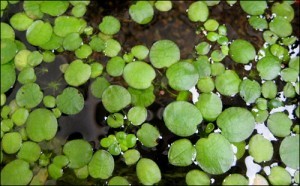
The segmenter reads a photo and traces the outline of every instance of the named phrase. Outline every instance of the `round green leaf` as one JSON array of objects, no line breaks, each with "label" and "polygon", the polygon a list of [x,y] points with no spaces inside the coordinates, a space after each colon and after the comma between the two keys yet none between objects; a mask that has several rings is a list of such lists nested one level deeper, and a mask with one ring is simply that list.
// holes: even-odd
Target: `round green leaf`
[{"label": "round green leaf", "polygon": [[132,107],[128,112],[127,116],[129,121],[134,125],[139,125],[141,124],[146,120],[147,116],[147,109],[145,107],[135,106],[137,107]]},{"label": "round green leaf", "polygon": [[64,37],[71,33],[75,32],[82,33],[87,24],[85,20],[76,18],[71,16],[60,16],[55,19],[55,21],[53,31],[57,36]]},{"label": "round green leaf", "polygon": [[276,34],[280,37],[286,37],[291,35],[293,30],[291,23],[286,19],[282,17],[275,17],[269,24],[269,26],[270,30]]},{"label": "round green leaf", "polygon": [[285,168],[278,166],[274,166],[276,167],[272,167],[269,176],[268,174],[268,178],[271,184],[274,185],[290,185],[292,181],[291,178],[291,176],[288,171],[284,169]]},{"label": "round green leaf", "polygon": [[156,74],[153,68],[148,64],[144,62],[136,61],[137,62],[132,62],[126,65],[124,69],[123,75],[124,79],[129,85],[130,86],[137,89],[144,89],[149,88],[156,75]]},{"label": "round green leaf", "polygon": [[91,91],[92,95],[96,97],[97,98],[102,98],[102,95],[105,89],[110,86],[110,83],[103,77],[97,77],[91,84]]},{"label": "round green leaf", "polygon": [[155,96],[153,90],[154,92],[154,87],[152,84],[149,88],[145,89],[135,89],[131,87],[128,88],[128,90],[131,95],[131,103],[136,106],[147,107],[151,105],[155,100]]},{"label": "round green leaf", "polygon": [[27,41],[31,44],[37,46],[42,45],[49,41],[51,38],[53,30],[51,24],[47,22],[44,22],[40,20],[37,20],[31,24],[27,30],[26,35]]},{"label": "round green leaf", "polygon": [[176,135],[184,137],[193,135],[197,130],[197,126],[202,122],[202,116],[200,112],[197,108],[197,107],[192,104],[188,102],[182,101],[177,101],[170,103],[165,109],[163,113],[163,118],[166,125],[168,129]]},{"label": "round green leaf", "polygon": [[121,185],[130,185],[126,178],[120,176],[116,176],[112,178],[111,178],[108,183],[109,186],[112,185],[118,185],[116,186]]},{"label": "round green leaf", "polygon": [[150,50],[150,55],[149,53],[150,60],[152,64],[155,68],[161,68],[168,67],[175,63],[179,61],[180,57],[180,51],[178,46],[173,41],[167,40],[159,40],[153,44]]},{"label": "round green leaf", "polygon": [[33,108],[40,104],[43,98],[43,94],[38,84],[33,83],[30,83],[23,85],[18,91],[16,95],[16,100],[17,104],[21,107],[30,108],[28,109]]},{"label": "round green leaf", "polygon": [[104,91],[102,95],[102,101],[103,105],[108,112],[114,113],[119,111],[129,105],[131,101],[131,97],[129,92],[123,87],[118,85],[112,85],[107,88]]},{"label": "round green leaf", "polygon": [[239,39],[237,39],[232,42],[230,46],[229,51],[230,56],[235,62],[245,64],[250,63],[248,62],[255,59],[256,53],[255,49],[251,43],[245,40]]},{"label": "round green leaf", "polygon": [[131,50],[131,52],[138,60],[142,60],[144,59],[148,56],[149,52],[149,50],[146,46],[142,45],[138,45],[134,46]]},{"label": "round green leaf", "polygon": [[20,12],[15,14],[10,18],[10,23],[13,28],[19,31],[23,31],[27,30],[32,23],[33,23],[33,19],[29,18],[24,12]]},{"label": "round green leaf", "polygon": [[124,160],[127,166],[128,165],[132,165],[136,163],[140,158],[140,154],[138,150],[134,149],[129,149],[131,150],[128,150],[123,154]]},{"label": "round green leaf", "polygon": [[255,125],[255,120],[251,112],[244,108],[238,107],[231,107],[226,109],[221,113],[217,119],[217,124],[220,128],[222,131],[222,135],[227,138],[230,142],[240,142],[248,138],[252,133],[254,129]]},{"label": "round green leaf", "polygon": [[84,64],[81,60],[75,60],[70,64],[65,72],[64,77],[66,81],[69,85],[75,86],[79,86],[87,82],[90,77],[91,73],[91,68],[88,64]]},{"label": "round green leaf", "polygon": [[263,14],[265,10],[268,6],[266,1],[240,1],[240,5],[243,10],[247,13],[251,15],[259,15]]},{"label": "round green leaf", "polygon": [[276,84],[272,81],[268,80],[270,81],[265,81],[262,86],[262,94],[264,98],[267,98],[272,99],[276,97],[277,93],[277,88]]},{"label": "round green leaf", "polygon": [[136,169],[137,176],[140,182],[145,185],[152,185],[159,182],[161,179],[161,174],[160,170],[158,166],[153,160],[146,158],[141,158],[137,164]]},{"label": "round green leaf", "polygon": [[284,137],[290,134],[291,131],[292,121],[285,113],[281,112],[278,112],[271,114],[268,119],[267,124],[268,127],[272,133],[274,135],[278,137]]},{"label": "round green leaf", "polygon": [[108,61],[106,66],[106,70],[108,74],[114,77],[120,76],[124,73],[123,72],[125,65],[125,61],[123,60],[124,59],[118,56],[114,56],[116,57],[113,57]]},{"label": "round green leaf", "polygon": [[[14,84],[16,80],[16,74],[15,69],[13,63],[6,63],[8,64],[1,65],[1,94],[4,93],[10,89]],[[1,54],[2,56],[2,53]]]},{"label": "round green leaf", "polygon": [[[0,27],[1,31],[0,35],[1,33],[1,40],[4,39],[16,40],[15,39],[15,33],[13,29],[9,24],[2,22],[1,21],[1,25]],[[2,0],[1,3],[3,2]]]},{"label": "round green leaf", "polygon": [[90,162],[91,159],[93,154],[93,150],[90,144],[86,141],[81,139],[77,139],[77,140],[68,141],[64,146],[63,148],[63,152],[68,158],[70,163],[67,166],[73,169],[80,168],[86,165]]},{"label": "round green leaf", "polygon": [[293,20],[294,16],[295,12],[294,14],[294,10],[293,8],[290,4],[286,2],[282,2],[282,3],[277,2],[273,4],[271,10],[273,11],[271,12],[277,15],[275,16],[279,16],[282,17],[286,19],[290,22]]},{"label": "round green leaf", "polygon": [[285,68],[285,69],[281,71],[281,75],[282,79],[286,82],[296,82],[297,78],[298,78],[299,72],[296,70],[292,68]]},{"label": "round green leaf", "polygon": [[111,57],[117,56],[120,51],[121,51],[121,47],[120,43],[116,40],[112,39],[109,39],[105,41],[105,47],[103,51],[103,52],[106,56]]},{"label": "round green leaf", "polygon": [[58,16],[62,14],[68,9],[69,3],[70,2],[64,1],[43,1],[40,5],[40,9],[42,13],[48,14],[52,16]]},{"label": "round green leaf", "polygon": [[122,114],[118,113],[114,113],[110,115],[107,118],[107,123],[110,127],[115,128],[121,127],[124,123],[124,116]]},{"label": "round green leaf", "polygon": [[166,75],[168,79],[168,84],[174,89],[179,91],[184,90],[188,90],[195,86],[197,84],[199,76],[197,71],[195,67],[191,64],[187,62],[181,62],[171,65],[167,70]]},{"label": "round green leaf", "polygon": [[56,134],[58,126],[57,120],[52,112],[46,109],[42,108],[38,108],[30,113],[26,122],[26,131],[28,136],[31,140],[36,142],[40,142],[44,140],[51,140]]},{"label": "round green leaf", "polygon": [[33,176],[33,174],[31,170],[30,169],[29,163],[26,162],[26,161],[18,159],[17,159],[15,160],[14,160],[5,165],[1,171],[1,185],[25,185],[29,184]]},{"label": "round green leaf", "polygon": [[83,109],[84,105],[84,100],[83,96],[77,89],[72,87],[67,87],[69,88],[64,89],[62,93],[61,94],[57,96],[56,101],[57,106],[61,112],[69,115],[73,115],[78,113]]},{"label": "round green leaf", "polygon": [[216,119],[222,111],[222,102],[219,96],[213,93],[202,93],[201,95],[200,93],[199,99],[195,104],[195,105],[199,110],[206,121],[215,121]]},{"label": "round green leaf", "polygon": [[18,126],[20,126],[24,124],[25,124],[26,121],[29,115],[29,111],[26,109],[21,107],[21,108],[16,109],[14,113],[11,116],[12,121]]},{"label": "round green leaf", "polygon": [[82,4],[78,4],[73,7],[71,12],[73,16],[78,17],[83,17],[87,10],[86,6],[87,7],[85,4],[81,3]]},{"label": "round green leaf", "polygon": [[109,35],[113,35],[119,32],[121,26],[120,21],[116,18],[112,16],[106,16],[104,17],[103,17],[102,21],[99,25],[99,27],[100,31],[104,33],[105,34]]},{"label": "round green leaf", "polygon": [[260,97],[261,93],[261,88],[259,83],[254,80],[252,80],[246,79],[242,81],[239,88],[240,88],[239,95],[240,93],[240,95],[246,103],[253,103],[257,100],[256,99]]},{"label": "round green leaf", "polygon": [[252,136],[249,143],[249,154],[255,159],[253,160],[259,163],[266,161],[270,161],[272,159],[273,153],[273,148],[272,144],[269,140],[265,138],[261,135],[259,134],[255,134],[257,135]]},{"label": "round green leaf", "polygon": [[137,3],[130,6],[129,9],[129,14],[132,19],[139,24],[145,24],[149,23],[152,19],[154,15],[154,10],[151,4],[147,1],[137,1]]},{"label": "round green leaf", "polygon": [[299,169],[299,135],[297,134],[298,135],[285,137],[283,141],[281,142],[279,150],[280,157],[284,164],[294,169]]},{"label": "round green leaf", "polygon": [[7,39],[1,39],[1,65],[4,64],[8,63],[8,62],[14,58],[17,52],[18,51],[17,46],[14,41],[15,40]]},{"label": "round green leaf", "polygon": [[32,83],[36,81],[36,76],[33,68],[31,67],[27,67],[21,71],[18,76],[18,81],[22,84]]},{"label": "round green leaf", "polygon": [[22,144],[22,145],[19,152],[18,151],[17,157],[20,159],[22,159],[30,163],[37,161],[39,158],[41,153],[41,149],[39,145],[37,143],[29,141],[27,141]]},{"label": "round green leaf", "polygon": [[239,174],[231,174],[226,177],[224,179],[222,183],[222,185],[248,185],[249,183],[249,182],[243,175]]},{"label": "round green leaf", "polygon": [[104,150],[98,150],[93,156],[89,164],[88,163],[88,168],[90,176],[94,178],[106,179],[110,177],[112,175],[114,168],[114,159],[111,154]]},{"label": "round green leaf", "polygon": [[225,70],[224,72],[216,77],[215,82],[216,89],[223,95],[228,96],[233,96],[237,93],[239,92],[239,87],[241,80],[234,70]]},{"label": "round green leaf", "polygon": [[297,57],[291,58],[288,65],[289,67],[298,71],[299,71],[300,66],[299,68],[300,64],[300,59],[298,55]]},{"label": "round green leaf", "polygon": [[202,171],[194,169],[195,170],[191,170],[187,173],[185,178],[187,186],[188,185],[210,185],[210,179],[206,173]]},{"label": "round green leaf", "polygon": [[3,151],[8,154],[13,154],[17,152],[18,152],[22,144],[22,138],[20,134],[21,133],[15,132],[11,132],[3,135],[2,141],[1,145],[2,144]]},{"label": "round green leaf", "polygon": [[82,40],[79,33],[71,33],[69,34],[64,38],[63,43],[62,43],[65,50],[73,51],[77,49],[81,46],[83,41]]},{"label": "round green leaf", "polygon": [[266,19],[259,16],[251,16],[248,21],[249,21],[249,24],[256,30],[263,30],[268,28],[268,23]]},{"label": "round green leaf", "polygon": [[193,2],[189,7],[187,13],[188,13],[188,17],[191,21],[196,22],[200,21],[201,22],[205,22],[207,19],[209,15],[209,10],[206,3],[205,2],[197,1],[198,2]]},{"label": "round green leaf", "polygon": [[157,140],[160,136],[160,134],[157,128],[151,125],[151,124],[146,123],[141,126],[141,127],[137,132],[137,136],[139,140],[144,146],[149,147],[156,147],[154,146],[158,145]]},{"label": "round green leaf", "polygon": [[199,79],[197,83],[197,87],[200,91],[201,92],[205,93],[209,93],[213,91],[215,87],[214,84],[214,80],[210,77],[202,77],[204,78],[199,78]]},{"label": "round green leaf", "polygon": [[192,144],[188,139],[180,139],[171,144],[168,154],[169,163],[175,166],[187,166],[192,164],[196,156],[196,150]]},{"label": "round green leaf", "polygon": [[196,158],[198,162],[200,167],[207,173],[216,175],[217,174],[221,174],[227,172],[231,167],[234,161],[234,154],[231,145],[228,141],[223,135],[214,133],[213,133],[208,136],[208,138],[202,138],[198,140],[195,147],[197,151],[197,155]]}]

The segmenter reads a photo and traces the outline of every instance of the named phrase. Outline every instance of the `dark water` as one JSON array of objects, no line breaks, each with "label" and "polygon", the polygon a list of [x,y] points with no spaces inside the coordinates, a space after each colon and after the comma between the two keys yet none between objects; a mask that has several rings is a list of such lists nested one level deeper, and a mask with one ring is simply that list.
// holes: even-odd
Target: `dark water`
[{"label": "dark water", "polygon": [[[139,25],[131,21],[128,13],[129,1],[109,1],[92,1],[85,16],[85,20],[89,20],[88,25],[97,28],[104,15],[115,15],[121,22],[122,26],[121,30],[115,37],[122,45],[122,53],[130,51],[131,47],[138,44],[143,44],[150,48],[155,41],[162,39],[170,39],[177,43],[181,51],[181,59],[195,58],[194,46],[206,38],[202,35],[197,35],[195,31],[199,25],[190,22],[187,17],[186,10],[192,2],[174,1],[172,10],[165,13],[156,11],[153,21],[148,25]],[[59,154],[61,151],[61,146],[68,140],[82,138],[90,142],[94,149],[99,149],[99,139],[122,129],[112,129],[107,126],[104,117],[110,115],[104,108],[100,100],[92,96],[89,87],[91,80],[87,83],[79,88],[85,99],[84,109],[78,114],[73,116],[62,115],[59,119],[59,130],[55,139],[48,143],[41,144],[45,150],[49,150]],[[176,98],[171,94],[166,91],[157,88],[155,89],[156,101],[148,109],[148,116],[147,121],[156,126],[160,131],[162,138],[158,141],[159,145],[154,148],[146,148],[137,142],[137,148],[143,157],[147,157],[153,159],[159,166],[161,170],[163,178],[159,185],[185,185],[185,174],[192,169],[199,169],[198,165],[193,165],[183,168],[170,165],[167,157],[168,145],[180,138],[171,133],[165,126],[162,120],[162,113],[165,106]],[[222,1],[218,6],[210,7],[210,18],[214,18],[221,24],[225,24],[228,30],[228,37],[230,40],[240,38],[250,41],[255,47],[257,51],[263,44],[262,32],[254,31],[248,23],[246,15],[240,8],[238,3],[231,7]],[[38,77],[37,82],[41,87],[45,95],[58,95],[67,85],[59,69],[59,65],[68,63],[75,59],[74,54],[67,52],[58,55],[54,63],[44,63],[37,68],[36,73]],[[114,171],[114,175],[125,176],[131,184],[139,184],[135,172],[135,166],[126,166],[122,160],[122,156],[115,156],[116,167]],[[90,178],[83,180],[76,179],[74,173],[70,170],[65,170],[64,176],[56,182],[57,184],[84,184],[103,185],[106,180],[97,180]],[[216,185],[220,185],[225,176],[231,173],[237,173],[246,174],[246,168],[244,163],[244,159],[248,154],[246,152],[243,158],[238,161],[237,165],[231,168],[225,175],[213,176]],[[243,70],[245,66],[232,62],[227,56],[223,62],[227,68],[232,69],[238,72],[240,77],[250,76],[250,71]],[[226,97],[222,96],[223,107],[237,106],[246,107],[244,102],[238,95],[234,97]],[[295,18],[293,22],[294,33],[299,39],[299,5],[294,4]],[[23,4],[19,3],[10,7],[3,17],[2,21],[6,22],[12,14],[21,9]],[[16,32],[16,38],[26,44],[29,50],[36,50],[36,48],[29,45],[26,41],[24,32]],[[91,58],[105,65],[108,58],[101,54],[93,53]],[[195,144],[207,123],[204,122],[199,128],[199,133],[188,138]],[[8,101],[13,99],[20,86],[17,82],[15,87],[7,93]],[[114,84],[118,84],[126,86],[120,78],[110,78],[109,80]],[[273,162],[281,162],[277,152],[275,152],[272,161],[264,164],[269,165]],[[137,129],[130,126],[126,128],[126,133],[135,133]],[[166,81],[164,76],[158,76],[153,83]],[[294,103],[300,101],[297,99],[288,99],[286,103]],[[280,141],[273,142],[274,149],[278,149]],[[283,86],[278,79],[278,91],[282,91]],[[47,184],[51,184],[56,183],[48,180]],[[57,86],[49,86],[51,83]]]}]

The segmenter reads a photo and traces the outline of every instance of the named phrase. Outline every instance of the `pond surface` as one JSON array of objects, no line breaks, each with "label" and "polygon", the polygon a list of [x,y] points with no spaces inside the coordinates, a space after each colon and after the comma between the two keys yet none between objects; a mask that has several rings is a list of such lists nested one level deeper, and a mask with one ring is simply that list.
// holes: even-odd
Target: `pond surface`
[{"label": "pond surface", "polygon": [[[191,59],[196,57],[194,46],[200,42],[206,40],[204,34],[196,34],[198,24],[190,22],[187,16],[186,11],[192,2],[188,1],[174,1],[172,10],[168,12],[156,12],[154,18],[151,23],[144,26],[139,25],[131,21],[128,13],[129,1],[91,1],[84,19],[89,20],[88,24],[96,29],[101,21],[103,15],[112,15],[118,18],[121,22],[121,31],[116,35],[116,39],[122,44],[122,53],[128,52],[134,45],[143,44],[150,48],[155,41],[163,39],[168,39],[173,41],[179,46],[181,53],[181,59]],[[48,143],[42,144],[44,148],[50,151],[59,152],[62,146],[67,140],[83,138],[91,143],[94,149],[100,149],[99,139],[124,129],[112,129],[107,126],[105,119],[109,114],[104,108],[100,100],[96,98],[91,94],[90,86],[91,81],[78,88],[86,98],[84,108],[79,114],[72,116],[64,115],[59,118],[59,130],[55,139]],[[137,148],[143,157],[147,157],[152,159],[159,165],[163,178],[159,185],[185,185],[185,176],[188,170],[199,169],[198,165],[194,164],[187,167],[176,167],[169,164],[167,155],[170,144],[180,138],[171,133],[166,127],[162,119],[163,108],[177,98],[173,96],[173,91],[169,92],[159,88],[155,88],[156,101],[148,108],[148,117],[146,121],[156,126],[159,130],[162,137],[158,142],[160,144],[154,148],[144,148],[141,143],[137,143]],[[228,30],[228,38],[231,40],[242,38],[251,42],[255,47],[257,52],[265,43],[261,32],[254,30],[248,23],[246,14],[240,7],[238,3],[231,7],[226,2],[222,1],[219,5],[210,7],[210,18],[214,18],[221,24],[225,24]],[[59,68],[60,65],[71,62],[75,59],[75,55],[69,52],[65,52],[58,55],[54,63],[44,63],[37,68],[37,82],[41,87],[45,95],[49,94],[58,95],[67,85]],[[115,156],[115,163],[116,161],[114,175],[125,176],[132,185],[139,184],[135,171],[135,166],[127,167],[122,160],[122,156]],[[91,179],[85,180],[81,180],[77,179],[71,170],[65,170],[65,175],[55,183],[64,185],[83,184],[103,185],[105,181]],[[246,176],[247,168],[245,164],[245,158],[249,155],[247,151],[242,158],[227,173],[217,176],[210,176],[214,180],[213,185],[220,185],[225,177],[231,173],[239,173]],[[251,77],[255,79],[259,79],[256,73],[250,70],[245,70],[243,65],[232,62],[227,56],[223,62],[228,69],[233,69],[238,72],[240,77]],[[221,96],[224,109],[233,106],[248,107],[238,94],[234,97],[229,97]],[[275,151],[272,161],[261,164],[264,166],[268,166],[275,162],[282,166],[283,164],[280,159],[278,150],[281,139],[272,142]],[[299,38],[299,4],[295,3],[293,6],[295,10],[295,17],[293,21],[293,34]],[[21,3],[11,6],[9,10],[5,13],[1,21],[7,22],[10,16],[22,7]],[[92,58],[100,62],[105,65],[109,59],[103,55],[98,53],[93,53]],[[24,32],[16,32],[16,38],[21,41],[27,44],[28,50],[35,50],[35,48],[29,45],[26,41]],[[199,133],[189,137],[189,138],[194,145],[198,139],[200,134],[208,124],[204,122],[199,129]],[[20,84],[16,83],[15,87],[7,93],[8,102],[14,98],[17,90],[20,88]],[[126,86],[121,78],[115,78],[107,77],[110,82]],[[299,98],[285,100],[285,105],[291,105],[299,102]],[[166,77],[158,75],[154,81],[154,83],[166,82]],[[125,130],[128,133],[136,133],[137,128],[128,126]],[[283,85],[279,78],[277,79],[278,92],[283,91]],[[299,54],[299,39],[293,46],[294,50],[298,48],[298,56]],[[293,123],[299,123],[299,119],[294,119]],[[267,176],[263,171],[259,172],[264,176]],[[53,184],[53,181],[48,181],[47,184]],[[164,73],[162,69],[160,73]],[[192,96],[190,100],[192,103]]]}]

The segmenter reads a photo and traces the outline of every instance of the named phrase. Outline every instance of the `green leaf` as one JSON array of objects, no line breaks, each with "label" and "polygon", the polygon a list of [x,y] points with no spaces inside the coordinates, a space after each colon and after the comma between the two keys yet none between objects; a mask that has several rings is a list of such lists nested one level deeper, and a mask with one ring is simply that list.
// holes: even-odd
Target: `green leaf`
[{"label": "green leaf", "polygon": [[271,8],[272,13],[276,14],[276,18],[278,16],[282,17],[286,19],[290,22],[294,19],[294,13],[295,15],[293,7],[288,3],[287,2],[283,2],[281,3],[277,2],[273,4]]},{"label": "green leaf", "polygon": [[149,23],[152,19],[154,15],[154,10],[152,6],[149,2],[145,1],[137,1],[136,4],[131,5],[129,8],[129,14],[132,19],[139,24],[145,24]]},{"label": "green leaf", "polygon": [[216,175],[224,173],[228,171],[231,167],[234,161],[234,154],[231,145],[226,138],[221,135],[222,134],[213,133],[208,136],[208,138],[202,138],[198,140],[195,147],[197,151],[197,154],[196,159],[198,162],[200,167],[207,173]]},{"label": "green leaf", "polygon": [[273,148],[272,144],[269,140],[265,138],[261,135],[259,134],[255,134],[257,135],[252,136],[249,143],[249,154],[255,159],[253,160],[259,163],[271,160],[273,155]]},{"label": "green leaf", "polygon": [[272,167],[269,176],[268,174],[268,178],[271,184],[274,185],[290,185],[292,181],[290,173],[285,169],[284,168],[279,166],[274,166],[276,167]]},{"label": "green leaf", "polygon": [[[12,27],[8,24],[4,22],[1,22],[1,26],[0,27],[1,31],[0,35],[1,33],[1,40],[6,39],[15,40],[15,33]],[[2,0],[1,3],[3,2]]]},{"label": "green leaf", "polygon": [[261,93],[261,89],[260,85],[257,81],[253,80],[246,79],[242,81],[239,88],[240,89],[239,93],[240,95],[246,103],[253,103],[257,100],[256,99],[260,97]]},{"label": "green leaf", "polygon": [[237,39],[232,42],[229,48],[229,52],[230,56],[235,62],[245,64],[249,63],[252,60],[254,60],[256,53],[255,49],[251,43],[245,40],[239,39]]},{"label": "green leaf", "polygon": [[77,89],[72,87],[67,87],[69,88],[64,89],[62,93],[61,94],[57,96],[56,101],[57,106],[61,112],[69,115],[73,115],[78,113],[83,109],[84,105],[84,100],[83,96]]},{"label": "green leaf", "polygon": [[129,121],[134,125],[141,125],[147,118],[147,109],[145,107],[135,106],[137,107],[132,107],[128,112],[127,116]]},{"label": "green leaf", "polygon": [[206,3],[204,2],[199,1],[197,2],[193,2],[189,7],[187,11],[188,15],[188,17],[191,21],[196,22],[200,21],[201,22],[205,22],[207,19],[209,15],[209,10]]},{"label": "green leaf", "polygon": [[154,92],[154,87],[152,84],[149,88],[145,89],[135,89],[131,87],[128,87],[128,90],[131,96],[131,103],[136,106],[147,107],[151,105],[155,100],[155,96],[153,90]]},{"label": "green leaf", "polygon": [[264,13],[266,8],[268,7],[267,2],[265,1],[240,1],[240,5],[243,10],[247,13],[251,15],[260,15]]},{"label": "green leaf", "polygon": [[91,73],[91,68],[88,64],[84,64],[81,60],[76,60],[72,62],[71,62],[66,71],[65,72],[64,77],[66,81],[69,85],[75,86],[79,86],[87,82],[90,77]]},{"label": "green leaf", "polygon": [[15,57],[17,52],[18,51],[17,46],[14,41],[15,40],[7,39],[1,39],[1,65],[5,64],[7,63]]},{"label": "green leaf", "polygon": [[168,80],[168,84],[174,89],[179,91],[184,90],[188,90],[192,88],[197,84],[199,76],[197,71],[195,67],[191,64],[187,62],[180,62],[172,65],[167,69],[166,76]]},{"label": "green leaf", "polygon": [[80,34],[75,32],[76,33],[71,33],[66,36],[63,41],[63,43],[62,43],[65,50],[73,51],[77,49],[81,46],[83,42],[80,36]]},{"label": "green leaf", "polygon": [[110,86],[110,83],[103,77],[97,77],[91,84],[91,91],[92,95],[96,97],[97,98],[102,98],[102,95],[105,89]]},{"label": "green leaf", "polygon": [[187,173],[185,178],[187,186],[188,185],[210,185],[211,182],[209,177],[205,172],[195,169],[193,170],[191,170]]},{"label": "green leaf", "polygon": [[14,160],[5,165],[1,171],[1,185],[28,185],[31,180],[33,176],[33,174],[31,170],[30,171],[29,163],[26,162],[26,161],[18,159],[17,159],[15,160]]},{"label": "green leaf", "polygon": [[89,164],[88,163],[88,168],[90,176],[94,178],[106,179],[110,177],[112,175],[114,168],[114,159],[111,154],[104,150],[98,150],[93,156]]},{"label": "green leaf", "polygon": [[125,151],[123,155],[124,159],[126,165],[132,165],[136,163],[140,158],[140,154],[138,150],[134,149],[129,149],[131,150],[127,150],[126,153]]},{"label": "green leaf", "polygon": [[299,169],[299,136],[298,134],[294,136],[289,136],[284,138],[280,145],[279,151],[280,157],[282,161],[285,165],[294,169]]},{"label": "green leaf", "polygon": [[78,140],[73,140],[69,141],[64,145],[63,149],[63,153],[68,157],[69,161],[68,167],[72,168],[73,169],[80,168],[88,164],[90,161],[93,155],[93,150],[91,145],[86,141],[81,139],[76,139]]},{"label": "green leaf", "polygon": [[112,185],[118,185],[116,186],[123,185],[130,185],[126,178],[119,176],[115,176],[109,180],[108,183],[109,186]]},{"label": "green leaf", "polygon": [[160,136],[159,130],[155,127],[152,125],[148,123],[144,123],[141,127],[137,132],[137,136],[139,140],[144,146],[149,147],[154,147],[158,145],[157,141]]},{"label": "green leaf", "polygon": [[168,152],[168,155],[169,163],[175,166],[187,166],[192,164],[196,156],[196,150],[192,144],[188,139],[179,139],[181,140],[177,140],[173,143],[172,143]]},{"label": "green leaf", "polygon": [[222,111],[222,102],[219,96],[213,93],[202,93],[201,95],[200,93],[199,99],[195,104],[196,107],[198,108],[202,115],[205,121],[215,121],[216,119]]},{"label": "green leaf", "polygon": [[39,46],[44,44],[50,40],[52,35],[53,30],[51,25],[50,23],[39,20],[37,20],[31,24],[27,30],[26,34],[26,38],[29,43],[35,46]]},{"label": "green leaf", "polygon": [[105,109],[111,113],[114,113],[119,111],[129,105],[131,101],[131,97],[129,92],[123,87],[118,85],[110,85],[109,87],[105,89],[102,95],[102,102]]},{"label": "green leaf", "polygon": [[100,22],[99,27],[100,31],[104,33],[105,34],[109,35],[113,35],[119,32],[119,31],[121,27],[120,21],[116,18],[112,16],[104,16],[101,23]]},{"label": "green leaf", "polygon": [[13,28],[19,31],[23,31],[27,30],[32,23],[33,23],[33,19],[29,18],[24,12],[20,12],[15,14],[10,18],[10,23]]},{"label": "green leaf", "polygon": [[[1,94],[4,93],[10,89],[14,84],[16,80],[16,74],[15,69],[13,63],[9,63],[1,65]],[[2,52],[1,55],[2,57]]]},{"label": "green leaf", "polygon": [[192,104],[188,102],[182,101],[175,101],[171,103],[165,108],[165,109],[163,113],[163,118],[166,125],[168,129],[176,135],[184,137],[193,135],[197,130],[197,126],[202,122],[202,116],[200,112],[197,108],[197,107]]},{"label": "green leaf", "polygon": [[248,138],[252,133],[254,129],[255,125],[255,121],[253,116],[250,111],[244,108],[240,107],[231,107],[226,109],[221,113],[217,119],[217,123],[218,127],[222,130],[222,135],[227,138],[230,142],[240,142]]},{"label": "green leaf", "polygon": [[167,40],[158,40],[160,41],[156,41],[152,46],[150,50],[150,55],[149,53],[150,60],[152,64],[155,68],[161,68],[168,67],[175,63],[179,61],[180,57],[180,50],[178,46],[173,41]]},{"label": "green leaf", "polygon": [[147,185],[152,185],[159,182],[161,179],[161,174],[160,170],[158,166],[153,160],[147,158],[143,158],[138,161],[136,168],[136,173],[139,180],[142,184]]},{"label": "green leaf", "polygon": [[60,16],[55,19],[55,21],[53,31],[57,36],[64,37],[73,32],[82,33],[87,24],[85,20],[76,18],[71,16]]},{"label": "green leaf", "polygon": [[28,162],[28,163],[32,163],[38,160],[40,156],[41,152],[41,148],[40,147],[37,143],[29,141],[27,141],[22,144],[22,145],[19,152],[18,151],[17,157],[20,159],[22,159]]},{"label": "green leaf", "polygon": [[16,100],[17,104],[21,107],[30,108],[28,109],[33,108],[39,105],[41,102],[43,98],[43,93],[40,89],[39,85],[35,83],[30,83],[23,85],[18,91],[16,95]]},{"label": "green leaf", "polygon": [[226,71],[216,77],[215,82],[216,89],[223,95],[228,96],[233,96],[237,93],[239,92],[239,87],[241,80],[235,71],[231,70],[224,70]]},{"label": "green leaf", "polygon": [[278,137],[285,137],[289,135],[291,131],[291,127],[293,123],[291,119],[285,113],[279,112],[277,112],[270,115],[267,121],[267,125],[270,130],[272,133],[274,135]]},{"label": "green leaf", "polygon": [[10,133],[5,133],[3,136],[1,146],[2,144],[3,151],[8,154],[13,154],[19,151],[20,148],[22,144],[22,139],[20,133],[16,132],[8,132]]},{"label": "green leaf", "polygon": [[121,76],[123,74],[123,70],[125,66],[125,61],[123,60],[124,59],[118,56],[114,56],[116,57],[112,57],[107,63],[106,66],[106,70],[109,75],[114,77]]},{"label": "green leaf", "polygon": [[58,127],[58,125],[57,120],[52,112],[46,109],[42,108],[37,108],[39,109],[34,110],[30,113],[26,122],[26,131],[28,136],[31,140],[36,142],[40,142],[44,140],[51,140],[56,134]]},{"label": "green leaf", "polygon": [[249,183],[249,182],[243,175],[239,174],[231,174],[226,177],[224,179],[222,183],[222,185],[248,185]]},{"label": "green leaf", "polygon": [[52,16],[58,16],[63,14],[67,10],[69,6],[69,2],[65,1],[43,1],[40,5],[40,9],[42,13],[48,14]]},{"label": "green leaf", "polygon": [[[269,24],[269,29],[280,37],[287,37],[291,35],[293,31],[293,29],[291,23],[286,19],[282,17],[275,17]],[[282,29],[283,28],[285,29]]]}]

